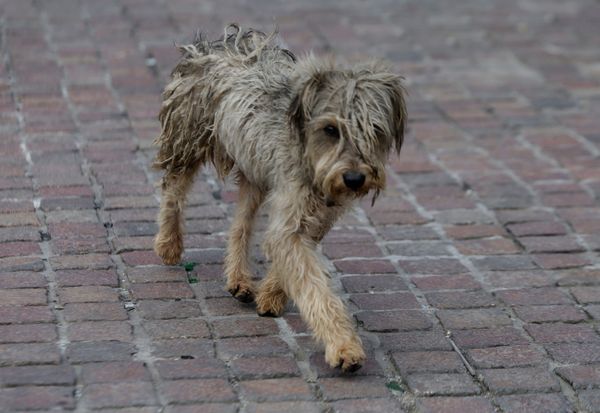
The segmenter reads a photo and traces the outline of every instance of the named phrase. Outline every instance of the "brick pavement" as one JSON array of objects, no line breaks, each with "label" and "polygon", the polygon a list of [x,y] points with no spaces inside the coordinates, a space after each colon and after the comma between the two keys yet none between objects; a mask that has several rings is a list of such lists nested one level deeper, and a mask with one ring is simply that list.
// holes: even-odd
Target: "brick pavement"
[{"label": "brick pavement", "polygon": [[[0,29],[0,407],[1,411],[210,412],[600,412],[600,268],[597,261],[600,244],[600,3],[594,0],[412,1],[364,1],[233,2],[170,0],[51,1],[1,0]],[[229,20],[269,29],[274,17],[292,50],[332,51],[348,57],[383,56],[408,78],[410,129],[400,161],[392,160],[388,191],[373,209],[366,202],[341,221],[324,242],[323,250],[334,273],[333,283],[354,314],[369,352],[369,361],[355,376],[343,376],[329,368],[293,307],[280,319],[259,319],[252,308],[234,300],[221,289],[224,236],[236,198],[234,187],[218,183],[211,171],[203,171],[189,202],[186,268],[161,266],[151,250],[157,208],[156,173],[149,169],[161,87],[177,56],[172,42],[188,40],[197,27],[216,35]],[[263,256],[257,251],[257,275],[264,272]]]}]

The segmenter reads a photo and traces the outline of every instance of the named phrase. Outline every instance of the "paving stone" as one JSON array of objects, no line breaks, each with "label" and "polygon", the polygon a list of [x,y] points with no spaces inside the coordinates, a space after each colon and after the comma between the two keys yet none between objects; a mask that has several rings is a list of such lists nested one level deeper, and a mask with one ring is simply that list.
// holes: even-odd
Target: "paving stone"
[{"label": "paving stone", "polygon": [[97,409],[111,407],[119,407],[156,405],[157,401],[152,384],[148,382],[121,382],[117,384],[111,383],[105,383],[91,384],[85,387],[82,394],[82,398],[89,407]]},{"label": "paving stone", "polygon": [[506,396],[497,397],[496,400],[500,407],[506,412],[541,412],[569,412],[573,411],[568,402],[560,393],[544,393],[540,394],[530,394]]},{"label": "paving stone", "polygon": [[393,361],[402,374],[417,372],[461,372],[465,370],[461,360],[455,352],[445,351],[416,351],[414,352],[393,352],[391,355]]},{"label": "paving stone", "polygon": [[477,394],[481,392],[478,386],[474,383],[469,375],[465,373],[417,373],[408,376],[407,381],[409,386],[418,396],[429,395],[466,395]]},{"label": "paving stone", "polygon": [[145,365],[141,362],[133,361],[121,361],[117,362],[95,363],[84,364],[81,368],[81,376],[85,384],[102,383],[115,383],[126,382],[151,381],[151,376]]},{"label": "paving stone", "polygon": [[224,363],[217,359],[204,357],[194,359],[162,360],[156,361],[156,368],[161,378],[168,380],[183,379],[216,378],[227,378],[227,373]]},{"label": "paving stone", "polygon": [[314,396],[308,384],[302,378],[280,378],[278,379],[270,379],[248,380],[240,382],[240,390],[246,399],[254,401],[263,401],[270,400],[274,401],[293,400],[313,400]]},{"label": "paving stone", "polygon": [[491,413],[496,411],[489,400],[482,396],[472,396],[462,397],[432,397],[422,398],[418,400],[419,411],[426,413]]},{"label": "paving stone", "polygon": [[571,384],[576,389],[581,389],[589,387],[596,387],[600,386],[600,366],[596,364],[592,365],[570,366],[556,368],[555,372],[565,380]]},{"label": "paving stone", "polygon": [[384,379],[379,377],[365,377],[343,377],[325,378],[318,380],[322,389],[324,399],[329,401],[333,400],[361,398],[366,397],[374,398],[379,397],[388,397],[390,394]]},{"label": "paving stone", "polygon": [[544,357],[542,353],[532,346],[526,345],[508,345],[510,346],[492,347],[488,348],[472,349],[467,351],[467,355],[476,368],[487,368],[528,366],[538,364],[544,361]]},{"label": "paving stone", "polygon": [[0,389],[0,405],[9,411],[29,411],[54,408],[59,409],[67,409],[72,410],[75,406],[75,401],[73,395],[74,387],[60,386],[20,386],[22,387],[6,388]]},{"label": "paving stone", "polygon": [[500,309],[492,308],[482,308],[480,309],[456,310],[440,310],[436,312],[437,316],[445,327],[452,330],[457,329],[484,328],[488,327],[508,325],[512,323],[507,314]]},{"label": "paving stone", "polygon": [[165,398],[170,403],[208,402],[228,402],[237,401],[237,398],[231,387],[231,385],[227,380],[221,379],[197,379],[183,380],[168,381],[162,384],[161,388]]},{"label": "paving stone", "polygon": [[497,394],[510,394],[520,392],[543,392],[560,391],[560,386],[556,377],[550,372],[541,368],[507,368],[503,369],[488,369],[479,371],[484,381],[490,390]]},{"label": "paving stone", "polygon": [[432,321],[420,310],[399,310],[395,311],[367,311],[359,313],[355,315],[359,323],[368,331],[385,332],[419,330],[429,329],[432,325]]},{"label": "paving stone", "polygon": [[514,311],[520,319],[526,322],[551,322],[555,321],[572,322],[582,321],[588,319],[584,311],[572,305],[545,305],[543,306],[522,306],[514,307]]}]

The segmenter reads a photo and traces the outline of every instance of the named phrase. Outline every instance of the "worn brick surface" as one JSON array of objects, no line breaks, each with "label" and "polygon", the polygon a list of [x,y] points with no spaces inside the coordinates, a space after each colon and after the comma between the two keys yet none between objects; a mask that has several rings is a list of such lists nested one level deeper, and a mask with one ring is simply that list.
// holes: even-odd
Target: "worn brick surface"
[{"label": "worn brick surface", "polygon": [[[530,0],[438,2],[349,2],[315,1],[230,4],[223,2],[92,0],[50,2],[0,0],[0,411],[208,412],[498,412],[595,411],[599,405],[600,273],[596,268],[600,250],[600,70],[598,66],[600,3],[594,0]],[[237,303],[224,289],[222,268],[227,236],[238,196],[234,184],[218,180],[212,168],[203,168],[187,201],[184,266],[164,266],[153,252],[160,174],[150,167],[159,130],[160,93],[179,54],[173,44],[186,44],[198,29],[212,38],[221,34],[224,23],[235,21],[267,31],[277,24],[285,45],[295,52],[331,52],[349,60],[383,57],[406,79],[409,120],[401,156],[391,156],[386,190],[373,205],[366,197],[324,237],[322,250],[334,289],[346,303],[367,350],[368,360],[359,372],[345,375],[325,364],[323,347],[314,341],[291,300],[283,319],[257,318],[254,305]],[[269,215],[265,209],[259,220],[252,255],[257,282],[269,265],[258,247]]]}]

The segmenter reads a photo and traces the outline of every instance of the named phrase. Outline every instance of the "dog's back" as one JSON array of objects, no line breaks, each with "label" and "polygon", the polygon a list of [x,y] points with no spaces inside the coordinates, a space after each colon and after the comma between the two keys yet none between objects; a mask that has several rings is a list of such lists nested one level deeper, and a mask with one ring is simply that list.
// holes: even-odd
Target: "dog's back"
[{"label": "dog's back", "polygon": [[[159,116],[162,127],[161,135],[156,139],[159,149],[154,166],[163,169],[168,173],[192,173],[201,165],[207,162],[212,162],[220,176],[226,176],[233,166],[233,161],[216,138],[215,114],[222,98],[230,88],[247,87],[241,84],[233,85],[234,81],[239,83],[243,82],[243,73],[256,70],[263,74],[262,79],[275,79],[275,75],[288,72],[296,60],[295,56],[289,51],[275,44],[276,31],[269,35],[253,29],[243,30],[234,23],[225,28],[224,37],[210,42],[199,35],[193,44],[180,46],[183,55],[173,71],[171,80],[167,85],[163,94],[163,103]],[[270,89],[262,85],[264,90]]]}]

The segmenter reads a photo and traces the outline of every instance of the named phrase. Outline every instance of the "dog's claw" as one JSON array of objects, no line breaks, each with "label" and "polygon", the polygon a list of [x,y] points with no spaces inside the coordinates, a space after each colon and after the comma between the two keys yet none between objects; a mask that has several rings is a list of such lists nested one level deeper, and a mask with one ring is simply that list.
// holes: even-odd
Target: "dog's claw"
[{"label": "dog's claw", "polygon": [[262,313],[258,312],[257,314],[261,317],[267,317],[276,318],[281,316],[270,310],[266,310],[268,311]]},{"label": "dog's claw", "polygon": [[254,295],[251,291],[245,290],[244,290],[233,296],[236,298],[236,299],[244,303],[250,303],[254,301]]},{"label": "dog's claw", "polygon": [[355,363],[351,364],[345,368],[342,365],[342,371],[350,373],[353,373],[360,369],[363,366],[359,363]]}]

